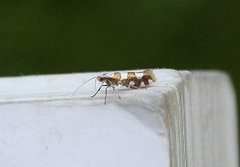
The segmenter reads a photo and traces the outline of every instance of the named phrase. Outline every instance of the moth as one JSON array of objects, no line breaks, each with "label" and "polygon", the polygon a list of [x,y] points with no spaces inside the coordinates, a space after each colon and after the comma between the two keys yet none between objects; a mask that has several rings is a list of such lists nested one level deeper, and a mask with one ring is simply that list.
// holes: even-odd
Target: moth
[{"label": "moth", "polygon": [[105,99],[104,104],[106,104],[107,100],[107,96],[108,88],[112,88],[115,93],[117,94],[119,99],[121,99],[121,98],[116,88],[116,87],[121,86],[128,87],[126,88],[132,89],[136,89],[149,86],[151,82],[155,82],[157,79],[153,72],[154,71],[150,69],[139,72],[117,72],[107,73],[100,75],[96,77],[91,78],[78,87],[74,92],[74,94],[78,91],[81,86],[86,83],[93,79],[95,79],[95,84],[97,80],[101,85],[97,90],[91,97],[95,97],[102,88],[105,87]]}]

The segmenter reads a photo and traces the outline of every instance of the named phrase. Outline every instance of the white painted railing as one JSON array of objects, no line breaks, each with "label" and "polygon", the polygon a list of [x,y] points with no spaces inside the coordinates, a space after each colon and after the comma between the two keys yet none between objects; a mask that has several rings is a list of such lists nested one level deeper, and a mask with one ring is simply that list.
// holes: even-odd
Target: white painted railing
[{"label": "white painted railing", "polygon": [[94,81],[86,84],[73,96],[74,90],[82,83],[92,77],[101,73],[91,73],[60,75],[36,76],[9,78],[0,78],[0,167],[64,167],[68,166],[73,167],[170,167],[237,167],[237,151],[236,108],[234,91],[227,75],[221,72],[213,71],[191,71],[159,70],[153,70],[159,80],[146,89],[129,90],[120,88],[121,101],[111,89],[108,93],[107,105],[104,105],[104,90],[94,98],[89,97],[94,93]]}]

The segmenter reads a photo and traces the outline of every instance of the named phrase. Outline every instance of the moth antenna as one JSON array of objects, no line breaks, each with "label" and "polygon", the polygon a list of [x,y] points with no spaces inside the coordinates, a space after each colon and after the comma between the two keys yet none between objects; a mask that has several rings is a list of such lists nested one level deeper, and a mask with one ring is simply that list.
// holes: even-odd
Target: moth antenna
[{"label": "moth antenna", "polygon": [[[74,91],[72,95],[76,95],[74,94],[85,84],[91,80],[95,78],[96,78],[98,77],[93,77],[89,79],[83,83]],[[96,83],[96,80],[95,81]]]}]

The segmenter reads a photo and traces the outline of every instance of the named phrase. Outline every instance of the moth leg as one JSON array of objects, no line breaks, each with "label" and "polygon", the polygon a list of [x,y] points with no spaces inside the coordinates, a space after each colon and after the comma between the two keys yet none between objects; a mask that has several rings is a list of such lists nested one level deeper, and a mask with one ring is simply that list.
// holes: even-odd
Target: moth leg
[{"label": "moth leg", "polygon": [[129,83],[128,88],[134,89],[138,89],[139,88],[138,85],[135,84],[139,84],[137,82],[139,81],[135,80],[131,80]]},{"label": "moth leg", "polygon": [[118,96],[119,99],[121,99],[121,98],[118,92],[113,85],[112,88]]},{"label": "moth leg", "polygon": [[105,90],[105,100],[104,104],[106,105],[107,97],[107,90],[109,87],[108,85]]},{"label": "moth leg", "polygon": [[140,87],[133,86],[135,85],[130,85],[129,88],[134,89],[138,89]]},{"label": "moth leg", "polygon": [[95,97],[101,89],[103,86],[108,86],[106,85],[101,85],[97,91],[96,91],[94,95],[90,96],[92,97]]}]

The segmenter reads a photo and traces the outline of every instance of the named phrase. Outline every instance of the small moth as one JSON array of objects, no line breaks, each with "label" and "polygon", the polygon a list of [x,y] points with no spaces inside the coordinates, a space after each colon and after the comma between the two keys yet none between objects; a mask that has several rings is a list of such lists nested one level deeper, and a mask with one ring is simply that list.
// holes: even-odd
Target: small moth
[{"label": "small moth", "polygon": [[120,85],[123,86],[124,86],[130,89],[137,89],[142,87],[146,87],[150,85],[150,82],[155,82],[157,79],[153,72],[153,70],[149,69],[141,72],[119,72],[107,73],[100,75],[96,77],[91,78],[82,84],[75,90],[73,94],[74,94],[78,91],[81,86],[93,79],[95,79],[95,81],[98,81],[101,85],[95,93],[90,97],[95,97],[102,88],[102,87],[106,87],[105,90],[105,99],[104,104],[106,104],[107,98],[107,89],[111,87],[115,92],[118,95],[119,99],[121,98],[116,89],[116,87]]}]

